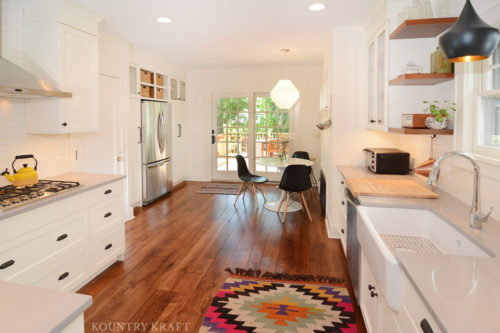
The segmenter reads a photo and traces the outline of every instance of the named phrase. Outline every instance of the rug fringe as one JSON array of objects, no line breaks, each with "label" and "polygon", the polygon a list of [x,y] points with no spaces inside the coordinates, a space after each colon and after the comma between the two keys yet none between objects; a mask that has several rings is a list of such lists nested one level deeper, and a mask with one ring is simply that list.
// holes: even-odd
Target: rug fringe
[{"label": "rug fringe", "polygon": [[224,270],[228,272],[232,275],[235,275],[243,277],[249,277],[266,279],[284,281],[298,281],[313,282],[333,284],[337,284],[344,283],[346,279],[342,278],[333,277],[322,275],[300,275],[284,273],[274,273],[267,271],[263,274],[261,270],[244,269],[240,268],[235,268],[234,271],[229,267]]}]

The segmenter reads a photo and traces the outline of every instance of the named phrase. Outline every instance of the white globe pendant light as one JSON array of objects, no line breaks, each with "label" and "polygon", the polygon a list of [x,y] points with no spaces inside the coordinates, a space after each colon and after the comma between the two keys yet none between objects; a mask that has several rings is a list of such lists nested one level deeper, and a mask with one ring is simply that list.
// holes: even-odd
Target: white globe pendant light
[{"label": "white globe pendant light", "polygon": [[[271,91],[270,95],[273,102],[277,105],[279,109],[289,109],[295,104],[299,97],[300,93],[291,80],[287,79],[280,79]],[[281,49],[282,54],[284,55],[290,51],[289,49]],[[284,67],[284,60],[283,62],[283,69]]]},{"label": "white globe pendant light", "polygon": [[281,79],[275,86],[271,91],[270,96],[274,103],[281,109],[290,109],[295,103],[298,99],[300,95],[298,90],[290,80],[286,79]]}]

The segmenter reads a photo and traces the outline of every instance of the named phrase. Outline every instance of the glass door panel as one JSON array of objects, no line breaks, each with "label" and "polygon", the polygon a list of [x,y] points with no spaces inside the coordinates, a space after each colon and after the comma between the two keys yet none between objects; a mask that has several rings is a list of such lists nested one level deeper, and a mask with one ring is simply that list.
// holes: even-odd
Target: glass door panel
[{"label": "glass door panel", "polygon": [[215,99],[215,116],[216,120],[215,145],[214,153],[215,157],[215,166],[213,167],[212,178],[218,180],[237,180],[236,171],[237,173],[237,164],[235,156],[239,154],[245,158],[250,170],[252,170],[250,161],[253,163],[253,156],[249,155],[250,130],[250,116],[251,104],[253,104],[253,96],[217,96]]}]

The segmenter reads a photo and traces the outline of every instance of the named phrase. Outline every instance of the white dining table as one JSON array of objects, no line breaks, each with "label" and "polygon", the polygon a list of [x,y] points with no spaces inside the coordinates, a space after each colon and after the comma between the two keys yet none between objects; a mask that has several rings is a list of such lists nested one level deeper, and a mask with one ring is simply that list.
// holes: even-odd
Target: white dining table
[{"label": "white dining table", "polygon": [[[283,175],[285,168],[289,165],[300,165],[311,166],[315,163],[313,161],[304,159],[296,158],[290,158],[286,160],[282,160],[278,158],[272,157],[264,157],[256,160],[256,163],[263,166],[274,167],[278,168],[280,175]],[[282,198],[286,196],[286,191],[282,191],[280,199],[276,201],[269,201],[264,204],[264,208],[265,208],[271,211],[278,212],[279,205]],[[294,212],[302,210],[302,205],[297,201],[290,199],[288,205],[287,212]],[[280,212],[284,212],[284,203],[279,211]]]}]

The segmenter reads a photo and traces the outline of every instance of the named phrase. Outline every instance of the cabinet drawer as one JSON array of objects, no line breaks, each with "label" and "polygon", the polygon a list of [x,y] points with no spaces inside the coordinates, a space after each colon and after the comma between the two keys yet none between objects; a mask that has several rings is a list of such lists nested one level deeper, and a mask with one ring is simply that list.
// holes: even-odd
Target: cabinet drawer
[{"label": "cabinet drawer", "polygon": [[120,195],[105,201],[90,208],[90,223],[91,233],[94,235],[98,235],[109,230],[115,226],[120,223],[124,223],[123,196]]},{"label": "cabinet drawer", "polygon": [[124,225],[120,225],[112,229],[108,232],[102,235],[95,240],[91,244],[91,269],[92,273],[96,272],[107,266],[109,263],[113,261],[124,252],[125,241],[124,236]]},{"label": "cabinet drawer", "polygon": [[86,237],[86,212],[84,211],[71,217],[57,221],[44,228],[17,238],[0,246],[0,268],[0,280],[7,281],[11,280],[20,274],[31,268],[43,265],[49,260],[64,252],[83,245]]},{"label": "cabinet drawer", "polygon": [[439,327],[434,320],[434,319],[418,294],[406,276],[404,276],[402,281],[403,289],[403,305],[401,313],[401,322],[405,332],[423,332],[423,325],[431,329],[435,333],[441,332]]},{"label": "cabinet drawer", "polygon": [[123,186],[123,179],[121,180],[115,181],[105,185],[99,187],[90,191],[92,195],[92,204],[98,203],[111,198],[118,195],[123,195],[124,191]]},{"label": "cabinet drawer", "polygon": [[73,291],[86,277],[86,261],[87,254],[85,251],[73,256],[69,256],[60,262],[57,262],[53,265],[39,274],[36,274],[30,285],[63,291]]}]

